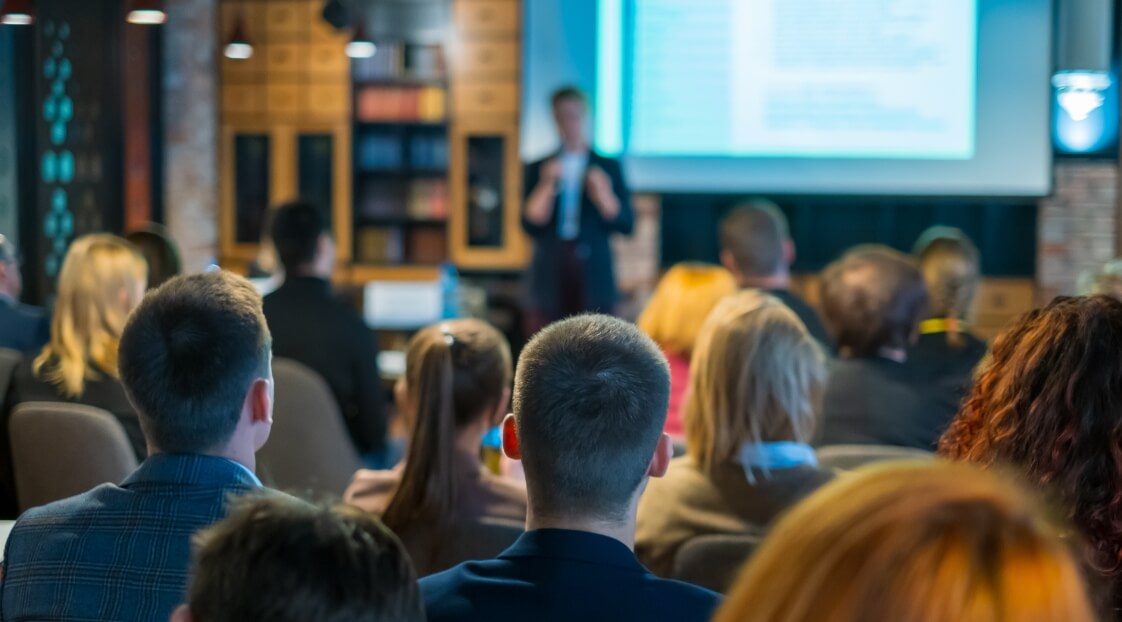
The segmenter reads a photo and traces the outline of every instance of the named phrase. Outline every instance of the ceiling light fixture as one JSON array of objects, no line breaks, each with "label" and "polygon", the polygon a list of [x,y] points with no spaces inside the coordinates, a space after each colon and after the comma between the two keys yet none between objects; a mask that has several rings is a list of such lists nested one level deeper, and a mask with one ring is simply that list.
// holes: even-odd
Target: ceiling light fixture
[{"label": "ceiling light fixture", "polygon": [[158,0],[134,0],[131,4],[130,10],[127,16],[127,22],[140,25],[160,25],[165,23],[167,19],[167,15],[163,9],[162,3]]},{"label": "ceiling light fixture", "polygon": [[9,0],[3,1],[1,0],[3,5],[0,11],[0,24],[25,26],[33,24],[34,20],[34,10],[31,0]]}]

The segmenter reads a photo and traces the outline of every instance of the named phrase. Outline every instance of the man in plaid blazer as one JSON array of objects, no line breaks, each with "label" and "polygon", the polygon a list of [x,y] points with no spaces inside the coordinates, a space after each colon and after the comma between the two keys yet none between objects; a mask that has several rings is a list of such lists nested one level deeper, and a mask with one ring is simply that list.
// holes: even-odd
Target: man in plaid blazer
[{"label": "man in plaid blazer", "polygon": [[142,420],[150,457],[120,485],[105,484],[83,494],[27,511],[15,525],[6,547],[0,584],[0,618],[6,621],[101,620],[128,621],[166,620],[184,595],[188,575],[192,534],[224,517],[229,497],[261,487],[254,473],[256,451],[265,443],[271,429],[273,399],[270,337],[258,295],[248,281],[228,273],[214,272],[177,278],[147,296],[130,317],[120,342],[119,367],[121,379]]}]

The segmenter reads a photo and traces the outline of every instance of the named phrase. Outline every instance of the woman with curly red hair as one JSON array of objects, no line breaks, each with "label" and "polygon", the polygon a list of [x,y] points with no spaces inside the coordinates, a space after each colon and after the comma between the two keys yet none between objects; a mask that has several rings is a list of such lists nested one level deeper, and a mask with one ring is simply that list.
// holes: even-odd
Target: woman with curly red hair
[{"label": "woman with curly red hair", "polygon": [[1058,298],[1046,307],[1032,311],[994,342],[990,360],[951,426],[940,441],[940,452],[944,456],[989,466],[1000,464],[1013,466],[1051,495],[1081,535],[1085,565],[1102,579],[1105,603],[1112,611],[1109,619],[1122,620],[1122,302],[1106,296]]}]

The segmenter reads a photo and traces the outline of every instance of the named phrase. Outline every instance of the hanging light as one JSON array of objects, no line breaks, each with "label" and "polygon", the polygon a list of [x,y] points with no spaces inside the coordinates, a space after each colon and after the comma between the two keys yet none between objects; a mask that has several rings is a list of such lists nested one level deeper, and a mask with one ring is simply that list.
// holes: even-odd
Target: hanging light
[{"label": "hanging light", "polygon": [[366,33],[365,22],[364,18],[360,17],[357,24],[351,41],[346,45],[345,52],[347,56],[358,59],[374,57],[376,50],[376,46]]},{"label": "hanging light", "polygon": [[239,12],[235,20],[231,34],[224,49],[224,55],[228,58],[236,60],[245,60],[251,58],[253,54],[253,46],[249,41],[245,33],[244,10]]},{"label": "hanging light", "polygon": [[11,25],[31,25],[34,21],[34,9],[30,0],[0,0],[3,6],[0,12],[0,24]]},{"label": "hanging light", "polygon": [[166,22],[167,17],[160,0],[134,0],[131,4],[127,19],[129,23],[141,25],[160,25]]}]

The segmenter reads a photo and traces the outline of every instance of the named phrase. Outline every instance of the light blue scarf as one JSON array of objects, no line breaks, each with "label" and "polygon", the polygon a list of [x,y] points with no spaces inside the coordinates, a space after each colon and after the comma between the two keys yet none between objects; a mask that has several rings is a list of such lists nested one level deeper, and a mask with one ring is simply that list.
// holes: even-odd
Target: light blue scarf
[{"label": "light blue scarf", "polygon": [[783,441],[779,442],[744,443],[738,455],[738,460],[744,469],[747,478],[750,483],[756,484],[753,469],[758,469],[769,475],[771,470],[777,470],[793,468],[801,466],[817,467],[818,463],[814,449],[805,443]]}]

